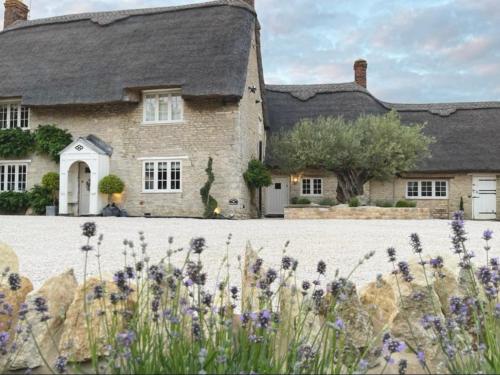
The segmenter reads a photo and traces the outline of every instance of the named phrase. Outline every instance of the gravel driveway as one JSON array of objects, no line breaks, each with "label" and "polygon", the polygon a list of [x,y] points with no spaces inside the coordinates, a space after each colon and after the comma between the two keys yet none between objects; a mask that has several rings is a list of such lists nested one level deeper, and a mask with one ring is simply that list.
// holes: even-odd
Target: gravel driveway
[{"label": "gravel driveway", "polygon": [[[138,245],[138,231],[144,231],[148,245],[148,252],[152,260],[158,260],[163,257],[168,246],[168,236],[174,236],[174,248],[188,246],[191,237],[202,236],[206,238],[209,248],[204,252],[203,257],[210,281],[214,281],[226,251],[227,234],[233,234],[229,250],[231,265],[231,274],[235,284],[239,284],[240,276],[237,257],[243,254],[246,242],[250,240],[255,249],[262,248],[262,256],[267,263],[275,267],[279,266],[284,243],[289,240],[288,255],[299,259],[299,274],[300,279],[313,277],[318,260],[322,259],[328,264],[328,276],[332,277],[337,267],[343,275],[347,275],[367,251],[376,250],[376,255],[356,272],[352,279],[361,284],[371,281],[379,274],[390,271],[385,252],[386,247],[395,246],[401,258],[411,258],[412,254],[408,244],[408,236],[415,231],[420,234],[426,255],[443,255],[449,264],[457,264],[450,248],[449,222],[433,220],[425,221],[359,221],[337,220],[300,221],[273,219],[241,221],[215,221],[187,219],[103,218],[92,218],[97,224],[99,233],[104,233],[101,262],[104,270],[110,272],[123,265],[123,238],[131,239]],[[30,277],[37,288],[48,277],[60,273],[69,268],[74,268],[79,279],[83,273],[83,255],[79,248],[85,242],[81,235],[80,225],[88,220],[84,218],[50,217],[0,216],[0,241],[8,244],[14,248],[20,259],[22,273]],[[475,251],[480,261],[484,259],[483,242],[481,236],[484,229],[491,229],[495,232],[491,250],[492,256],[500,256],[500,222],[467,222],[466,226],[470,239],[469,247]],[[96,257],[90,256],[90,272],[96,272]]]}]

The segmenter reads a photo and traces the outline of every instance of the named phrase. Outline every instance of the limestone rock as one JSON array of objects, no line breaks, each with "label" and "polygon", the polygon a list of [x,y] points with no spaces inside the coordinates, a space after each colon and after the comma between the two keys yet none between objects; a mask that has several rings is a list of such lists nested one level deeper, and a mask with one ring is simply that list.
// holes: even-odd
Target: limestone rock
[{"label": "limestone rock", "polygon": [[[104,355],[108,354],[106,348],[106,325],[120,331],[124,325],[122,302],[118,305],[113,305],[109,299],[110,294],[118,292],[116,285],[112,282],[106,280],[101,282],[99,278],[94,277],[86,280],[86,288],[82,285],[77,287],[74,298],[68,309],[59,344],[59,351],[72,362],[83,362],[91,358],[91,347],[95,345],[98,355]],[[92,299],[94,288],[99,285],[103,286],[106,293],[103,299]],[[133,308],[130,303],[126,303],[126,309],[130,312]],[[89,342],[88,332],[90,331],[93,339],[92,343]],[[85,311],[85,298],[87,298],[86,307]]]},{"label": "limestone rock", "polygon": [[16,326],[18,319],[18,314],[21,306],[25,301],[28,294],[33,290],[33,286],[30,280],[25,277],[21,277],[21,287],[19,290],[13,291],[6,285],[0,285],[0,295],[5,296],[0,301],[0,331],[6,331],[10,333],[13,338],[13,332]]},{"label": "limestone rock", "polygon": [[[26,301],[30,310],[26,316],[26,322],[32,326],[31,331],[35,338],[37,343],[45,358],[49,357],[52,350],[56,350],[54,342],[59,335],[68,309],[73,300],[76,289],[78,285],[72,268],[61,275],[51,278],[45,282],[40,289],[29,294]],[[44,365],[41,357],[31,335],[28,335],[10,367],[12,370],[28,368],[34,368]],[[45,322],[41,322],[39,313],[34,310],[35,300],[40,297],[44,298],[47,304],[49,320]]]},{"label": "limestone rock", "polygon": [[379,334],[385,330],[391,325],[398,311],[396,296],[393,287],[385,280],[382,279],[378,281],[370,283],[361,290],[360,295],[360,301],[371,318],[375,334]]},{"label": "limestone rock", "polygon": [[259,304],[258,293],[257,288],[255,287],[258,276],[260,273],[256,274],[252,272],[252,268],[255,264],[259,257],[257,253],[253,249],[249,241],[245,250],[244,265],[242,277],[241,304],[242,312],[253,311],[258,308]]},{"label": "limestone rock", "polygon": [[19,273],[19,262],[18,257],[11,247],[3,243],[0,243],[0,274],[4,272],[7,268],[9,270],[8,273]]}]

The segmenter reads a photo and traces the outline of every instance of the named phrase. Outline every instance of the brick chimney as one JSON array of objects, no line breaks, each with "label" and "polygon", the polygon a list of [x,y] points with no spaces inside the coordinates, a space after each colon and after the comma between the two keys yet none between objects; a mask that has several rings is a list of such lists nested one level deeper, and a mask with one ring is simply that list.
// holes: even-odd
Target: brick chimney
[{"label": "brick chimney", "polygon": [[5,5],[4,18],[4,29],[13,24],[14,22],[24,20],[25,22],[28,18],[29,10],[28,6],[24,4],[21,0],[5,0],[4,7]]},{"label": "brick chimney", "polygon": [[355,61],[354,65],[355,79],[355,83],[365,88],[367,88],[367,65],[368,67],[367,61],[362,59],[359,59]]}]

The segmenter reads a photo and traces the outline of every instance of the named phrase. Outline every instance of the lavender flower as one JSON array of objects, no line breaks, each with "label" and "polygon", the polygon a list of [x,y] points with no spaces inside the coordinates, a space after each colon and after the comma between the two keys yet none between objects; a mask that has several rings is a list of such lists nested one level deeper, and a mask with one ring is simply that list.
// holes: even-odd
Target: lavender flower
[{"label": "lavender flower", "polygon": [[345,330],[346,327],[344,321],[342,319],[338,318],[334,324],[335,329],[341,331]]},{"label": "lavender flower", "polygon": [[321,260],[320,260],[317,265],[317,271],[320,275],[324,275],[326,272],[326,267],[327,267],[325,262]]},{"label": "lavender flower", "polygon": [[425,354],[423,351],[419,351],[418,353],[417,351],[417,358],[421,366],[425,368],[426,365]]},{"label": "lavender flower", "polygon": [[93,247],[92,246],[87,244],[88,245],[84,245],[80,247],[81,251],[86,252],[88,252],[93,251]]},{"label": "lavender flower", "polygon": [[488,241],[492,239],[493,231],[489,229],[488,229],[483,232],[483,240]]},{"label": "lavender flower", "polygon": [[12,291],[16,291],[20,289],[21,287],[21,279],[18,273],[11,273],[8,278],[8,282],[9,286]]},{"label": "lavender flower", "polygon": [[205,250],[206,246],[206,241],[204,238],[200,237],[199,238],[195,238],[191,240],[190,247],[192,251],[196,254],[200,254]]},{"label": "lavender flower", "polygon": [[268,327],[272,316],[269,310],[262,310],[258,315],[258,326],[262,328],[266,328]]},{"label": "lavender flower", "polygon": [[396,260],[396,252],[395,248],[391,247],[387,249],[387,253],[389,258],[389,262],[394,263]]},{"label": "lavender flower", "polygon": [[418,254],[422,253],[423,249],[419,236],[417,233],[414,233],[410,235],[410,242],[413,249],[414,253]]},{"label": "lavender flower", "polygon": [[462,211],[458,211],[453,214],[453,220],[451,224],[453,234],[452,237],[452,242],[455,253],[459,254],[463,252],[463,243],[467,240],[464,225],[464,214]]},{"label": "lavender flower", "polygon": [[128,330],[120,333],[117,336],[117,340],[122,347],[128,348],[132,345],[135,340],[135,333],[132,331]]},{"label": "lavender flower", "polygon": [[0,332],[0,354],[6,354],[7,352],[7,347],[10,337],[9,333],[7,332]]},{"label": "lavender flower", "polygon": [[410,271],[408,263],[404,261],[402,261],[398,263],[398,268],[400,273],[401,273],[403,280],[407,282],[411,282],[413,279],[413,277],[410,273]]},{"label": "lavender flower", "polygon": [[266,280],[269,285],[273,283],[276,279],[278,275],[276,271],[273,269],[271,268],[267,270],[266,276]]},{"label": "lavender flower", "polygon": [[309,290],[311,286],[311,283],[308,281],[303,281],[302,286],[302,288],[306,293],[308,289]]},{"label": "lavender flower", "polygon": [[62,356],[58,356],[56,360],[54,365],[54,369],[55,369],[57,373],[62,374],[66,372],[67,370],[67,365],[68,361],[66,357]]},{"label": "lavender flower", "polygon": [[96,230],[97,228],[95,223],[93,222],[87,222],[82,225],[82,232],[83,236],[90,238],[95,236],[96,234]]},{"label": "lavender flower", "polygon": [[288,256],[284,256],[282,259],[281,263],[282,265],[282,269],[287,270],[291,268],[292,264],[292,258]]},{"label": "lavender flower", "polygon": [[34,301],[35,309],[38,313],[43,314],[47,312],[48,312],[48,307],[46,301],[43,297],[36,297]]},{"label": "lavender flower", "polygon": [[408,363],[406,359],[401,359],[399,362],[398,367],[398,371],[399,375],[404,375],[406,374],[407,366],[408,368]]},{"label": "lavender flower", "polygon": [[260,258],[259,257],[251,267],[251,272],[254,274],[259,274],[262,266],[263,264],[263,259]]}]

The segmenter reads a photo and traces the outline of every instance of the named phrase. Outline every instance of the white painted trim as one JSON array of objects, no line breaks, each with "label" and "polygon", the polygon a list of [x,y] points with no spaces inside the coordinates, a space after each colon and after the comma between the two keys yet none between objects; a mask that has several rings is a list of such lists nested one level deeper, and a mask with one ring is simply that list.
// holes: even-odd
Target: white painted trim
[{"label": "white painted trim", "polygon": [[[14,129],[18,128],[22,130],[30,130],[31,118],[31,108],[28,107],[21,104],[21,100],[14,100],[8,99],[10,100],[0,100],[0,106],[7,106],[7,116],[6,121],[8,127],[4,128],[0,128],[0,130]],[[11,105],[17,105],[18,108],[17,113],[17,126],[13,127],[10,126],[11,109]],[[21,127],[21,115],[23,107],[28,109],[28,127]]]},{"label": "white painted trim", "polygon": [[0,164],[23,164],[30,163],[33,161],[31,160],[0,160]]},{"label": "white painted trim", "polygon": [[[324,179],[321,177],[310,177],[306,176],[301,178],[300,183],[300,195],[306,197],[322,197],[324,194]],[[311,184],[310,189],[311,187],[311,193],[309,194],[304,194],[303,191],[303,182],[306,178],[307,179],[311,180]],[[321,180],[321,194],[315,194],[313,193],[314,189],[314,181],[312,180]]]},{"label": "white painted trim", "polygon": [[150,94],[155,93],[153,94],[164,93],[179,93],[181,92],[181,88],[173,88],[169,89],[159,89],[143,90],[142,93],[145,94]]},{"label": "white painted trim", "polygon": [[[185,122],[184,117],[184,100],[179,89],[166,89],[162,90],[146,90],[142,92],[143,117],[141,125],[145,126],[148,125],[162,125],[177,124],[181,124]],[[181,120],[159,120],[159,98],[161,94],[168,95],[168,118],[171,119],[172,117],[172,111],[171,100],[172,96],[178,96],[181,101]],[[155,121],[147,121],[146,118],[147,107],[145,101],[147,95],[155,97]]]},{"label": "white painted trim", "polygon": [[[448,180],[442,179],[412,179],[406,180],[405,189],[405,198],[409,200],[449,200],[449,193],[450,185]],[[446,196],[435,196],[436,192],[435,191],[435,182],[446,182]],[[422,182],[432,182],[432,196],[422,196],[421,193],[422,192],[421,187]],[[414,182],[418,182],[418,196],[408,196],[408,184]]]},{"label": "white painted trim", "polygon": [[[4,166],[4,189],[8,182],[8,173],[7,171],[9,166],[14,166],[14,190],[0,190],[0,192],[5,192],[9,191],[18,192],[25,192],[28,190],[29,178],[29,162],[25,162],[17,160],[15,161],[0,161],[0,165]],[[25,186],[24,190],[18,190],[19,182],[19,167],[25,166]]]},{"label": "white painted trim", "polygon": [[[143,194],[166,194],[183,193],[183,164],[182,159],[175,159],[157,158],[152,159],[146,159],[142,160],[142,187],[141,189]],[[163,190],[157,189],[158,183],[158,163],[167,161],[167,184],[168,188]],[[171,163],[178,162],[180,163],[180,189],[170,189],[171,177]],[[153,183],[154,189],[145,189],[145,171],[146,163],[153,163],[154,165],[153,174],[154,172]]]},{"label": "white painted trim", "polygon": [[185,160],[190,158],[187,156],[175,156],[173,157],[143,157],[137,158],[137,160],[142,161],[150,161],[148,160],[155,161],[159,161],[166,160],[164,161],[177,160]]}]

